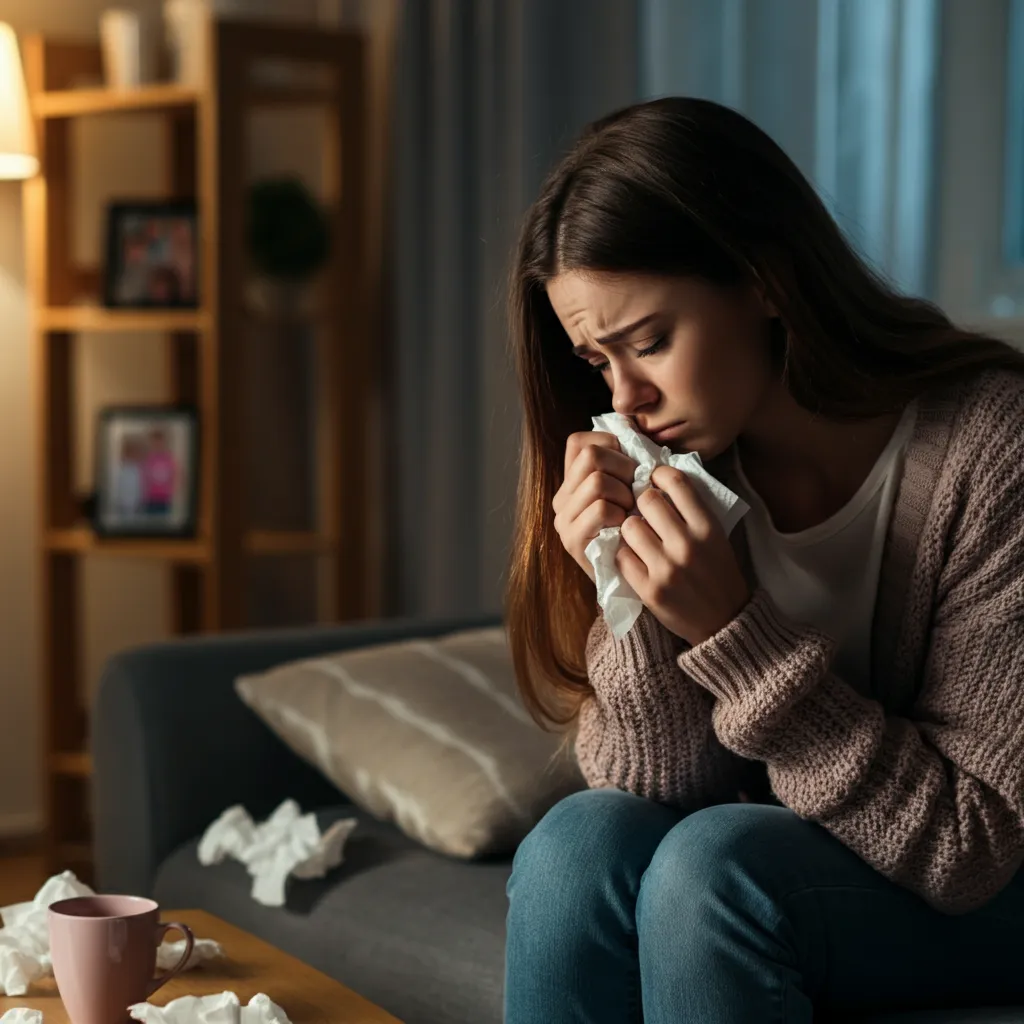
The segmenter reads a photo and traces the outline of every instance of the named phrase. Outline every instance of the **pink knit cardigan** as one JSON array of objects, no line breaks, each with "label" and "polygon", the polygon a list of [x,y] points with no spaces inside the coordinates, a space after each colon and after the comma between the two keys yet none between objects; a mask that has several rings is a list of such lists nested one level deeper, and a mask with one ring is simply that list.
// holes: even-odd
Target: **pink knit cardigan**
[{"label": "pink knit cardigan", "polygon": [[[627,636],[616,642],[599,614],[587,640],[587,669],[594,693],[581,710],[576,741],[577,758],[590,787],[617,787],[663,803],[692,808],[732,801],[753,767],[766,775],[775,797],[802,817],[816,821],[878,871],[949,914],[968,911],[985,903],[1008,882],[1024,861],[1024,378],[1008,372],[988,372],[963,385],[922,397],[884,549],[873,624],[871,693],[860,693],[831,671],[833,643],[827,635],[784,617],[752,576],[753,598],[729,625],[695,648],[669,632],[646,610]],[[733,533],[742,563],[751,573],[742,528]],[[715,471],[728,482],[726,459]]]}]

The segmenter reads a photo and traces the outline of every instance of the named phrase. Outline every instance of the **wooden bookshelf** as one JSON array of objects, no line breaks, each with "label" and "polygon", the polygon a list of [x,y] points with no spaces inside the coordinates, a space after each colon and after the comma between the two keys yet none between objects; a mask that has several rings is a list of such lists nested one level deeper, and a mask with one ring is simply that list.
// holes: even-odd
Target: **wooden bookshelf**
[{"label": "wooden bookshelf", "polygon": [[41,119],[78,117],[106,113],[156,111],[164,111],[190,107],[200,102],[201,95],[197,90],[173,84],[154,84],[131,89],[116,90],[104,88],[82,89],[62,89],[38,92],[33,95],[31,106],[34,116]]},{"label": "wooden bookshelf", "polygon": [[191,331],[204,332],[209,329],[212,317],[205,310],[165,311],[133,310],[117,310],[91,306],[43,307],[36,313],[36,325],[39,330],[51,332],[143,332],[166,333]]},{"label": "wooden bookshelf", "polygon": [[[88,862],[89,715],[82,693],[82,560],[93,557],[139,559],[166,564],[173,633],[245,628],[247,587],[252,559],[307,558],[329,568],[330,586],[317,582],[320,618],[334,621],[367,615],[366,508],[350,496],[365,493],[367,477],[365,434],[370,393],[366,262],[367,152],[365,46],[358,33],[231,22],[210,23],[211,69],[209,86],[199,90],[165,83],[127,90],[70,87],[101,72],[98,43],[33,36],[24,40],[23,52],[42,169],[24,188],[27,270],[34,340],[39,473],[44,759],[49,868],[55,870]],[[322,106],[327,141],[324,173],[333,236],[331,264],[324,275],[325,302],[316,331],[316,436],[314,520],[308,529],[266,530],[247,520],[242,385],[249,319],[245,313],[244,184],[248,179],[244,124],[252,108],[308,104]],[[83,519],[72,476],[77,448],[74,363],[88,354],[83,335],[112,332],[150,333],[166,353],[168,402],[195,405],[201,422],[198,527],[193,539],[100,538]],[[195,200],[199,211],[202,308],[193,310],[107,309],[100,303],[100,268],[74,265],[69,237],[74,197],[71,127],[77,117],[151,115],[162,123],[167,153],[162,195]],[[320,86],[292,91],[253,84],[256,63],[266,60],[316,67]]]},{"label": "wooden bookshelf", "polygon": [[200,564],[207,563],[212,559],[212,547],[207,541],[190,539],[110,538],[99,537],[85,526],[46,531],[43,543],[46,550],[54,553],[77,554],[94,554],[126,558]]}]

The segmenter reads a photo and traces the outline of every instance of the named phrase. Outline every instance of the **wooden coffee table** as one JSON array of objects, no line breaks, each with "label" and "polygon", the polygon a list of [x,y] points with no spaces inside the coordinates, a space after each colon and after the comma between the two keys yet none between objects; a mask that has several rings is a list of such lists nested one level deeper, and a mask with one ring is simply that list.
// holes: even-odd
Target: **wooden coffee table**
[{"label": "wooden coffee table", "polygon": [[[257,992],[264,992],[286,1012],[293,1024],[400,1024],[398,1019],[324,974],[250,934],[202,911],[161,911],[161,920],[177,920],[190,926],[197,938],[209,938],[221,942],[226,958],[208,962],[177,977],[156,992],[152,998],[154,1004],[163,1005],[180,996],[213,994],[228,990],[235,991],[244,1006]],[[70,1024],[59,996],[53,978],[36,983],[23,997],[0,997],[0,1016],[12,1007],[30,1007],[43,1011],[45,1024]]]}]

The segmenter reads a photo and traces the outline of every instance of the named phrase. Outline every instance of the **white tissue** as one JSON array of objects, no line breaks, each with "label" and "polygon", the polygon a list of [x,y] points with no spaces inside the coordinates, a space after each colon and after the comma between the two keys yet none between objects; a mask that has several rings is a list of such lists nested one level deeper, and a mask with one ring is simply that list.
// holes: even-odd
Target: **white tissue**
[{"label": "white tissue", "polygon": [[[223,957],[224,953],[221,944],[214,940],[202,938],[195,938],[192,953],[182,970],[190,970],[205,962]],[[165,941],[157,949],[156,965],[158,970],[168,971],[175,967],[183,955],[187,943],[183,939],[176,941]]]},{"label": "white tissue", "polygon": [[[660,446],[637,430],[626,416],[615,412],[591,418],[594,430],[608,432],[616,436],[623,452],[638,463],[632,486],[635,499],[651,486],[651,475],[658,465],[668,465],[680,470],[697,483],[703,501],[719,521],[728,536],[749,509],[748,505],[737,495],[707,472],[696,452],[674,454],[668,446]],[[640,615],[643,605],[633,589],[620,575],[614,560],[620,543],[621,529],[615,526],[601,530],[585,549],[585,555],[594,568],[598,602],[610,629],[617,639],[625,635]]]},{"label": "white tissue", "polygon": [[43,1016],[42,1011],[23,1007],[17,1007],[9,1010],[0,1017],[0,1024],[43,1024]]},{"label": "white tissue", "polygon": [[328,870],[342,863],[345,843],[358,821],[354,818],[337,821],[322,835],[314,813],[303,815],[295,800],[285,800],[266,821],[257,825],[242,805],[231,806],[207,828],[199,844],[198,859],[204,865],[218,864],[229,856],[244,863],[253,879],[251,895],[258,902],[268,906],[284,906],[287,878],[308,879],[323,877]]},{"label": "white tissue", "polygon": [[0,994],[11,996],[24,995],[32,983],[52,973],[47,915],[47,909],[53,903],[63,899],[93,894],[93,890],[77,879],[73,872],[66,871],[49,879],[40,889],[33,900],[0,908],[3,926],[0,930]]},{"label": "white tissue", "polygon": [[[47,912],[52,903],[73,897],[94,895],[94,890],[78,879],[72,871],[66,871],[48,879],[31,901],[0,908],[3,926],[0,930],[0,995],[17,996],[24,995],[32,983],[52,973]],[[193,952],[185,969],[223,954],[221,946],[212,939],[196,939]],[[157,949],[157,963],[162,970],[171,969],[184,953],[184,940],[177,942],[165,942]]]},{"label": "white tissue", "polygon": [[146,1002],[129,1006],[130,1017],[145,1024],[290,1024],[287,1014],[266,995],[262,993],[255,995],[246,1006],[242,1006],[238,997],[234,992],[226,991],[221,993],[198,997],[184,996],[171,1001],[162,1007]]}]

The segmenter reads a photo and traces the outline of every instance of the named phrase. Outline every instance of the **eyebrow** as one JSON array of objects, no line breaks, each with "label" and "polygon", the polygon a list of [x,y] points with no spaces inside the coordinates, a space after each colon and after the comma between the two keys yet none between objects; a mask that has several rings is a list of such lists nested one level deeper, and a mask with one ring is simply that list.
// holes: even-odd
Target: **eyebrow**
[{"label": "eyebrow", "polygon": [[[657,314],[651,313],[630,324],[615,330],[606,335],[594,339],[595,343],[603,346],[615,343],[656,319]],[[575,345],[572,350],[575,355],[582,356],[587,354],[590,350],[589,346],[583,345]]]}]

